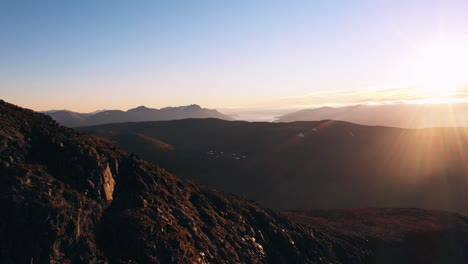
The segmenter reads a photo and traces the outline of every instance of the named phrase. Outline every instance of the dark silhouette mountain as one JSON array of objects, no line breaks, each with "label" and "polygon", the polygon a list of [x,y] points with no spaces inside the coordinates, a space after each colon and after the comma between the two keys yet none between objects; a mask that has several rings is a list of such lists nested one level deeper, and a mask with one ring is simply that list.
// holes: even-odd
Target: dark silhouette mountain
[{"label": "dark silhouette mountain", "polygon": [[[455,214],[416,210],[388,210],[355,211],[351,214],[338,211],[313,211],[276,213],[235,196],[214,191],[179,178],[156,166],[141,160],[118,149],[112,144],[58,125],[50,117],[0,101],[0,209],[0,263],[304,263],[381,263],[396,260],[400,263],[417,263],[429,259],[434,263],[465,263],[468,259],[468,219]],[[167,144],[140,137],[151,142],[162,151],[172,149]],[[414,224],[416,218],[422,219],[418,226]]]},{"label": "dark silhouette mountain", "polygon": [[[397,128],[364,126],[340,121],[277,123],[255,123],[209,119],[115,124],[80,128],[84,132],[110,139],[123,148],[136,153],[147,160],[156,162],[170,171],[182,176],[217,189],[238,194],[257,201],[266,206],[277,209],[342,208],[369,207],[413,207],[454,211],[468,213],[468,170],[468,128],[401,129]],[[133,139],[127,138],[131,134],[144,136],[164,142],[172,147],[171,151],[153,151],[138,144],[132,144]],[[126,137],[117,138],[118,134]]]},{"label": "dark silhouette mountain", "polygon": [[324,107],[312,109],[307,109],[284,115],[277,118],[276,122],[313,121],[328,120],[328,119],[345,121],[357,124],[411,128],[448,127],[468,127],[468,103],[436,104],[409,104],[397,103],[399,104],[381,105],[358,105],[334,108],[332,107]]},{"label": "dark silhouette mountain", "polygon": [[215,118],[227,120],[233,120],[230,116],[225,115],[215,110],[203,108],[197,105],[187,105],[189,106],[173,107],[169,107],[158,109],[149,108],[142,106],[125,111],[117,110],[109,110],[99,111],[90,114],[78,113],[65,110],[57,111],[48,111],[44,113],[49,115],[59,123],[63,125],[71,127],[95,125],[111,123],[133,122],[146,121],[173,120],[191,118]]}]

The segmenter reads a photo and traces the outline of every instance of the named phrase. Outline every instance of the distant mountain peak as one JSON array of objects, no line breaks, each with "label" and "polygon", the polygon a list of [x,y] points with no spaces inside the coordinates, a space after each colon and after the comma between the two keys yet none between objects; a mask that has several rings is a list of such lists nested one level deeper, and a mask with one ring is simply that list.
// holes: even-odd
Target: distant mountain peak
[{"label": "distant mountain peak", "polygon": [[195,104],[189,104],[191,105],[177,107],[178,109],[183,110],[200,110],[203,108],[199,105]]},{"label": "distant mountain peak", "polygon": [[200,105],[196,104],[189,104],[191,105],[179,106],[172,106],[161,108],[161,110],[179,110],[194,109],[192,110],[199,109],[203,109]]},{"label": "distant mountain peak", "polygon": [[140,111],[147,110],[151,109],[145,106],[141,105],[141,106],[136,107],[128,110],[127,112],[134,111]]},{"label": "distant mountain peak", "polygon": [[197,108],[201,109],[202,107],[200,105],[196,104],[191,104],[187,106],[190,108]]}]

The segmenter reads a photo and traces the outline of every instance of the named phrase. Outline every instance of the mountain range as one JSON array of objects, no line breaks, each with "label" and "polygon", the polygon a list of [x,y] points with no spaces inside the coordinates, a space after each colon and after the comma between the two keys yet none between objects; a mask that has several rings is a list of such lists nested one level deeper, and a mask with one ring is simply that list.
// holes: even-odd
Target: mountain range
[{"label": "mountain range", "polygon": [[359,124],[377,126],[385,126],[407,128],[451,127],[468,127],[468,103],[451,103],[417,104],[396,103],[392,104],[370,105],[356,105],[340,107],[323,107],[311,109],[306,109],[280,116],[274,122],[314,121],[326,120],[328,119],[345,121]]},{"label": "mountain range", "polygon": [[[0,225],[0,263],[265,263],[466,263],[468,259],[468,218],[454,213],[416,209],[380,209],[273,211],[235,195],[213,190],[178,177],[156,165],[142,160],[134,154],[123,151],[109,142],[59,125],[51,117],[4,102],[0,100]],[[156,148],[164,152],[175,151],[172,145],[143,137],[136,137],[141,140],[150,140]],[[199,139],[193,135],[185,140],[195,142]]]},{"label": "mountain range", "polygon": [[150,108],[143,106],[136,107],[127,111],[115,110],[104,110],[91,113],[79,113],[66,110],[55,110],[43,112],[48,115],[49,115],[59,123],[66,126],[71,127],[95,125],[110,123],[118,123],[129,122],[148,121],[169,120],[173,120],[191,118],[215,118],[227,120],[232,120],[234,119],[215,110],[203,108],[198,105],[193,104],[193,105],[174,107],[167,107],[159,109]]}]

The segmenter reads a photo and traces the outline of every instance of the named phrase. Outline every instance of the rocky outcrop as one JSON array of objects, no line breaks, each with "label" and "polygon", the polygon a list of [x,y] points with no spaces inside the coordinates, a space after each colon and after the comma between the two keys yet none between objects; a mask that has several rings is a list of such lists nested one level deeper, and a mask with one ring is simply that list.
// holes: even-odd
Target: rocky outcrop
[{"label": "rocky outcrop", "polygon": [[104,181],[103,187],[106,200],[110,201],[111,200],[113,199],[113,193],[115,185],[115,182],[111,171],[109,165],[107,165],[103,173],[103,183]]}]

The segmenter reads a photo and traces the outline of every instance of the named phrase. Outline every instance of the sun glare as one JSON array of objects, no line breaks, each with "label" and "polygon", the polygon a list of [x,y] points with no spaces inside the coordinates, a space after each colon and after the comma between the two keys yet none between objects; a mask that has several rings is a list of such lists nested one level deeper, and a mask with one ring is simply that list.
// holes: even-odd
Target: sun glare
[{"label": "sun glare", "polygon": [[415,86],[415,92],[426,98],[447,98],[454,97],[458,87],[468,80],[467,69],[468,71],[468,53],[467,49],[455,44],[447,43],[434,43],[424,48],[419,49],[413,65],[413,75]]}]

